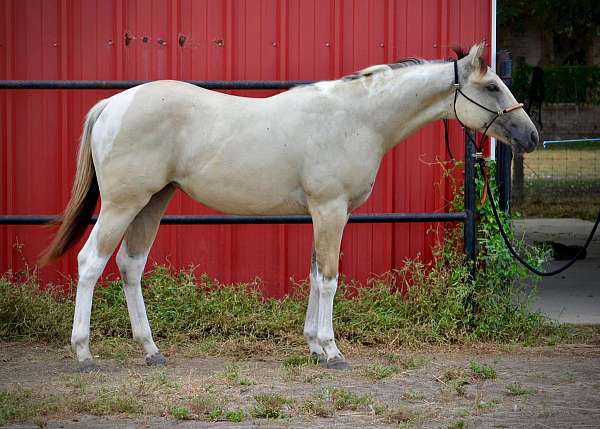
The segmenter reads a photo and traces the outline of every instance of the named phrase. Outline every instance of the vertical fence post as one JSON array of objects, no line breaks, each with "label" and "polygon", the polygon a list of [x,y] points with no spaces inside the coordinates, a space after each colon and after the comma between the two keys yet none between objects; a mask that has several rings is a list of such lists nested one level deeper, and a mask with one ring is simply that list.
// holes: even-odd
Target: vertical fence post
[{"label": "vertical fence post", "polygon": [[[499,197],[499,207],[507,213],[510,207],[511,189],[511,174],[512,152],[510,148],[504,144],[498,144],[496,147],[496,181],[498,185]],[[512,86],[512,55],[510,51],[506,50],[500,50],[497,54],[497,73],[510,90]]]},{"label": "vertical fence post", "polygon": [[464,137],[465,141],[464,174],[464,207],[466,215],[466,219],[464,225],[464,249],[467,261],[472,262],[472,278],[475,274],[474,268],[476,245],[476,218],[475,195],[475,149],[469,136],[474,139],[475,135],[472,131],[465,129],[465,133]]}]

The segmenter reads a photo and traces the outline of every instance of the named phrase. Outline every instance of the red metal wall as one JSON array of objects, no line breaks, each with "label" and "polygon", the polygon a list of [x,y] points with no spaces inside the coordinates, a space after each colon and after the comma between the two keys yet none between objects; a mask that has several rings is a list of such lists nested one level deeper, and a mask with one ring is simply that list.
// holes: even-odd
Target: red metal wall
[{"label": "red metal wall", "polygon": [[[5,0],[0,3],[0,79],[332,79],[372,64],[389,62],[402,57],[449,58],[449,44],[469,45],[482,39],[491,40],[491,1],[487,0],[151,0]],[[0,214],[53,214],[61,211],[69,196],[83,116],[96,100],[113,94],[109,91],[0,91],[1,149]],[[311,243],[311,226],[284,225],[278,226],[162,226],[149,260],[184,268],[192,265],[225,283],[262,278],[267,295],[281,296],[290,290],[290,279],[301,280],[308,275]],[[446,158],[440,123],[428,126],[387,155],[381,167],[372,196],[358,212],[422,212],[443,211],[447,186],[439,169],[427,163]],[[387,225],[349,225],[345,232],[340,271],[349,279],[364,281],[373,274],[382,273],[401,265],[404,258],[419,256],[429,260],[435,239],[428,223]],[[50,238],[50,230],[36,226],[0,226],[0,272],[20,270],[27,261],[31,266]],[[64,281],[65,276],[76,274],[76,251],[72,251],[55,266],[42,269],[40,276],[47,281]],[[210,212],[179,193],[172,202],[167,213],[206,213]],[[454,153],[462,153],[459,134],[455,131]],[[266,96],[273,92],[255,91],[243,95]],[[110,276],[118,272],[112,261],[106,272]],[[187,38],[182,48],[178,43],[181,34]],[[126,45],[125,32],[134,38]]]}]

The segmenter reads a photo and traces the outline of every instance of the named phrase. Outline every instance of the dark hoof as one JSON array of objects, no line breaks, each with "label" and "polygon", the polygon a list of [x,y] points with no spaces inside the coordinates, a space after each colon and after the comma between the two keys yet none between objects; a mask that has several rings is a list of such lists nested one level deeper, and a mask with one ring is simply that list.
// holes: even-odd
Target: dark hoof
[{"label": "dark hoof", "polygon": [[98,369],[97,365],[92,359],[88,358],[83,361],[79,362],[77,362],[76,367],[77,371],[81,373],[88,373],[94,371]]},{"label": "dark hoof", "polygon": [[351,366],[345,359],[340,357],[338,357],[320,362],[321,366],[328,369],[343,370],[350,370]]},{"label": "dark hoof", "polygon": [[146,364],[150,366],[165,366],[166,364],[166,358],[159,352],[151,356],[147,357],[146,358]]}]

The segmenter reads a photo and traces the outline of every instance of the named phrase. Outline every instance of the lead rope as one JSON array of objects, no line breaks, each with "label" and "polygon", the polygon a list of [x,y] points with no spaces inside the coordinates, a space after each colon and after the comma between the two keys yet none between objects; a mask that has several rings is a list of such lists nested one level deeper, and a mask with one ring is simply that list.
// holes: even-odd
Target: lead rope
[{"label": "lead rope", "polygon": [[[527,269],[537,275],[542,276],[553,276],[564,271],[574,264],[579,256],[587,249],[591,242],[600,223],[600,210],[593,227],[583,247],[577,253],[574,257],[561,267],[552,271],[546,272],[541,271],[532,266],[518,254],[512,245],[504,229],[498,213],[491,187],[488,179],[486,170],[487,166],[484,158],[481,154],[484,140],[489,129],[496,119],[506,113],[508,113],[523,107],[523,103],[519,103],[513,106],[497,112],[480,104],[463,93],[460,87],[458,72],[457,61],[453,59],[454,65],[454,81],[455,93],[453,107],[456,118],[463,128],[467,128],[459,118],[456,111],[456,103],[459,93],[468,100],[474,104],[495,115],[485,127],[478,146],[474,139],[467,132],[466,134],[475,147],[477,152],[475,156],[480,168],[484,181],[491,205],[494,217],[505,245],[513,257]],[[447,148],[449,149],[448,134],[446,129],[445,135]]]}]

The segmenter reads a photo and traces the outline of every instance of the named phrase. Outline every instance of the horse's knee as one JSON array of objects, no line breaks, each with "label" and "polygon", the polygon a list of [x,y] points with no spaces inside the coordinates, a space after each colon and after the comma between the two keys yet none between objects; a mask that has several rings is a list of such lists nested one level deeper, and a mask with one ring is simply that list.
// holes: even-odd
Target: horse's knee
[{"label": "horse's knee", "polygon": [[146,259],[145,255],[129,255],[125,244],[124,242],[117,253],[116,262],[125,285],[139,281],[140,279],[145,265]]},{"label": "horse's knee", "polygon": [[321,277],[320,285],[319,290],[321,297],[332,297],[335,295],[337,288],[337,276],[333,277],[334,278]]}]

